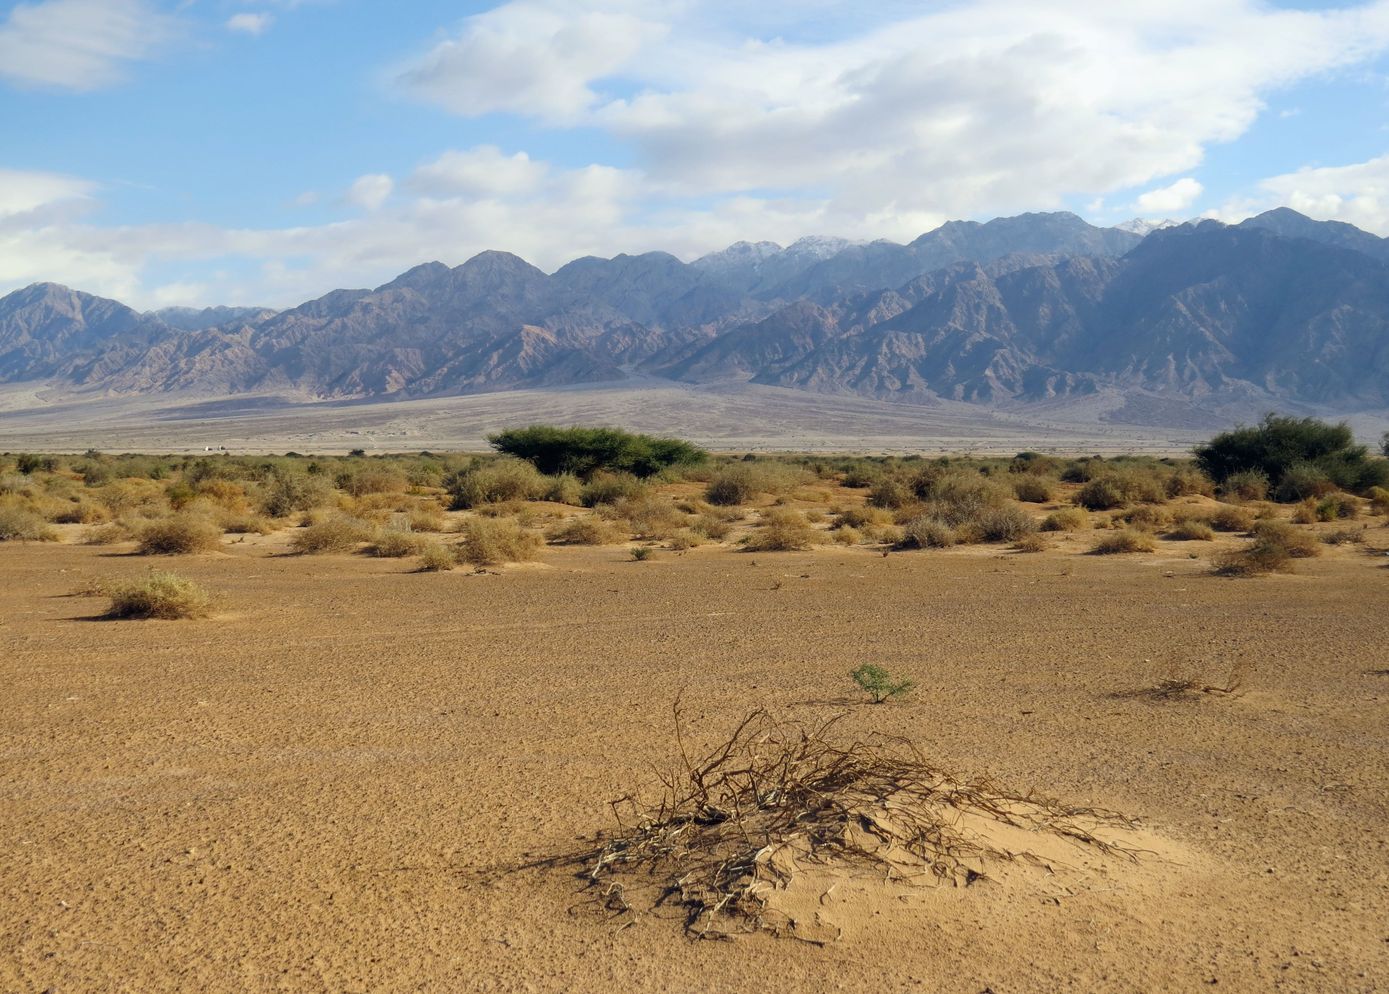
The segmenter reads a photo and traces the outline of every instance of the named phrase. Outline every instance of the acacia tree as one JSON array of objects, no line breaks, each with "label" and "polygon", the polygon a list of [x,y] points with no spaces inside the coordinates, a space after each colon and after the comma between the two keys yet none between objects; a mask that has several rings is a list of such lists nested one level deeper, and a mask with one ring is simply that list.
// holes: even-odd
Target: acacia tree
[{"label": "acacia tree", "polygon": [[1330,424],[1311,417],[1299,418],[1269,414],[1256,426],[1243,426],[1219,435],[1194,450],[1198,465],[1219,484],[1240,473],[1261,473],[1271,482],[1276,500],[1295,501],[1325,490],[1361,491],[1389,483],[1389,464],[1371,457],[1366,446],[1357,444],[1347,423]]},{"label": "acacia tree", "polygon": [[640,477],[649,477],[668,467],[698,463],[707,458],[706,451],[682,440],[628,432],[614,428],[560,427],[549,425],[533,425],[522,428],[510,429],[488,436],[488,441],[497,451],[530,461],[538,470],[549,475],[568,473],[586,480],[598,471],[627,472]]}]

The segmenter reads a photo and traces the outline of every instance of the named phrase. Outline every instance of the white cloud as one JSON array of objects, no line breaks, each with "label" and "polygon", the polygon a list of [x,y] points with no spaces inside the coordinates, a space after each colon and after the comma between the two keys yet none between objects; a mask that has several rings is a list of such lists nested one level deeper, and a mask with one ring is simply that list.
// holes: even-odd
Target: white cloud
[{"label": "white cloud", "polygon": [[1148,216],[1163,216],[1188,210],[1196,201],[1204,191],[1203,185],[1192,177],[1184,177],[1169,185],[1149,191],[1136,198],[1135,205],[1140,214]]},{"label": "white cloud", "polygon": [[263,34],[272,24],[275,18],[272,14],[264,12],[245,12],[232,15],[225,23],[225,27],[229,30],[256,36]]},{"label": "white cloud", "polygon": [[524,151],[507,156],[494,146],[481,146],[467,151],[447,151],[431,162],[419,167],[410,178],[411,188],[426,194],[483,197],[524,194],[535,191],[545,179],[548,170],[546,164],[532,160]]},{"label": "white cloud", "polygon": [[35,211],[51,205],[86,198],[94,191],[96,185],[85,180],[53,173],[0,169],[0,218]]},{"label": "white cloud", "polygon": [[467,19],[457,37],[442,42],[400,71],[399,80],[413,91],[460,114],[477,115],[498,111],[523,113],[556,120],[571,120],[598,100],[588,84],[620,70],[638,51],[664,34],[664,26],[623,10],[586,8],[586,4],[519,0]]},{"label": "white cloud", "polygon": [[1340,220],[1385,237],[1389,237],[1389,154],[1362,163],[1325,167],[1309,167],[1261,181],[1255,194],[1230,201],[1213,215],[1226,220],[1238,220],[1278,206],[1285,206],[1319,220]]},{"label": "white cloud", "polygon": [[171,21],[151,7],[145,0],[42,0],[36,3],[19,3],[0,27],[0,77],[21,84],[90,91],[120,81],[124,63],[147,57],[170,33]]},{"label": "white cloud", "polygon": [[369,211],[375,211],[381,208],[394,190],[394,182],[390,176],[385,174],[368,174],[360,177],[353,182],[346,195],[347,202]]}]

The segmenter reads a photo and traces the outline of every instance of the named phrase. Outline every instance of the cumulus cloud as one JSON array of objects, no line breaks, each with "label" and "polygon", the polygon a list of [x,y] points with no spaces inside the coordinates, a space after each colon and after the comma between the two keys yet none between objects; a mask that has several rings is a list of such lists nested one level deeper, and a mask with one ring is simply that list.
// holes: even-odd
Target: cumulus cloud
[{"label": "cumulus cloud", "polygon": [[416,170],[410,180],[411,188],[429,195],[489,197],[524,194],[535,191],[545,180],[548,170],[546,164],[533,160],[523,151],[506,156],[496,146],[482,146],[465,151],[450,150]]},{"label": "cumulus cloud", "polygon": [[126,63],[147,57],[170,33],[171,21],[144,0],[44,0],[16,5],[0,28],[0,77],[17,84],[90,91],[120,81]]},{"label": "cumulus cloud", "polygon": [[1329,167],[1310,167],[1264,180],[1258,185],[1266,193],[1268,206],[1284,205],[1316,219],[1344,221],[1389,238],[1389,154],[1362,163]]},{"label": "cumulus cloud", "polygon": [[384,204],[394,190],[394,182],[390,176],[385,174],[368,174],[360,177],[353,182],[346,194],[346,202],[369,211],[376,211]]},{"label": "cumulus cloud", "polygon": [[1152,216],[1163,216],[1184,211],[1190,208],[1204,191],[1203,185],[1192,177],[1184,177],[1169,185],[1145,192],[1136,198],[1135,205],[1141,214]]},{"label": "cumulus cloud", "polygon": [[583,3],[551,3],[540,0],[519,0],[467,19],[457,36],[441,42],[399,72],[399,81],[413,91],[460,114],[477,115],[504,110],[558,120],[573,119],[598,99],[589,84],[619,71],[640,49],[664,35],[665,27],[623,9],[587,9]]},{"label": "cumulus cloud", "polygon": [[265,12],[243,12],[232,15],[225,23],[225,27],[229,30],[254,36],[260,35],[267,31],[274,21],[273,15]]}]

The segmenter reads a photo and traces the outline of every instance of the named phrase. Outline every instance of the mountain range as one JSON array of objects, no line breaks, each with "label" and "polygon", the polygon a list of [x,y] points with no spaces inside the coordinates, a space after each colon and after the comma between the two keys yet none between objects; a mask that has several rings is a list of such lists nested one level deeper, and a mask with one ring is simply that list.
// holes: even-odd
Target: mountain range
[{"label": "mountain range", "polygon": [[1135,396],[1317,405],[1346,411],[1389,407],[1389,239],[1280,208],[1232,226],[1213,221],[1101,228],[1068,213],[1033,213],[986,222],[950,222],[906,244],[808,237],[789,246],[742,242],[687,264],[664,252],[576,260],[549,274],[505,252],[487,251],[456,267],[427,262],[374,289],[341,289],[288,310],[224,307],[140,312],[116,302],[47,282],[0,297],[0,383],[38,384],[60,394],[112,396],[171,392],[222,395],[270,392],[307,398],[397,399],[657,378],[689,383],[742,382],[926,404],[944,399],[994,405],[1081,397],[1114,389]]}]

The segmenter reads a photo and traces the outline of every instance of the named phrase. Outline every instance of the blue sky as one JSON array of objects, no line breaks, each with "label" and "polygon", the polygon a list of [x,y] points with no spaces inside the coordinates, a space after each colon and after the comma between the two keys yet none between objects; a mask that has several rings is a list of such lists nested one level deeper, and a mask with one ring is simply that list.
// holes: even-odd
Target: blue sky
[{"label": "blue sky", "polygon": [[486,247],[511,250],[550,270],[577,255],[665,249],[688,259],[740,239],[788,242],[810,233],[905,241],[948,219],[1070,208],[1097,223],[1203,215],[1233,220],[1280,204],[1389,235],[1389,0],[1348,4],[1207,0],[890,2],[678,0],[515,0],[504,4],[341,0],[0,0],[0,293],[41,279],[61,282],[142,305],[224,303],[289,305],[339,286],[372,286],[423,260],[458,263]]}]

